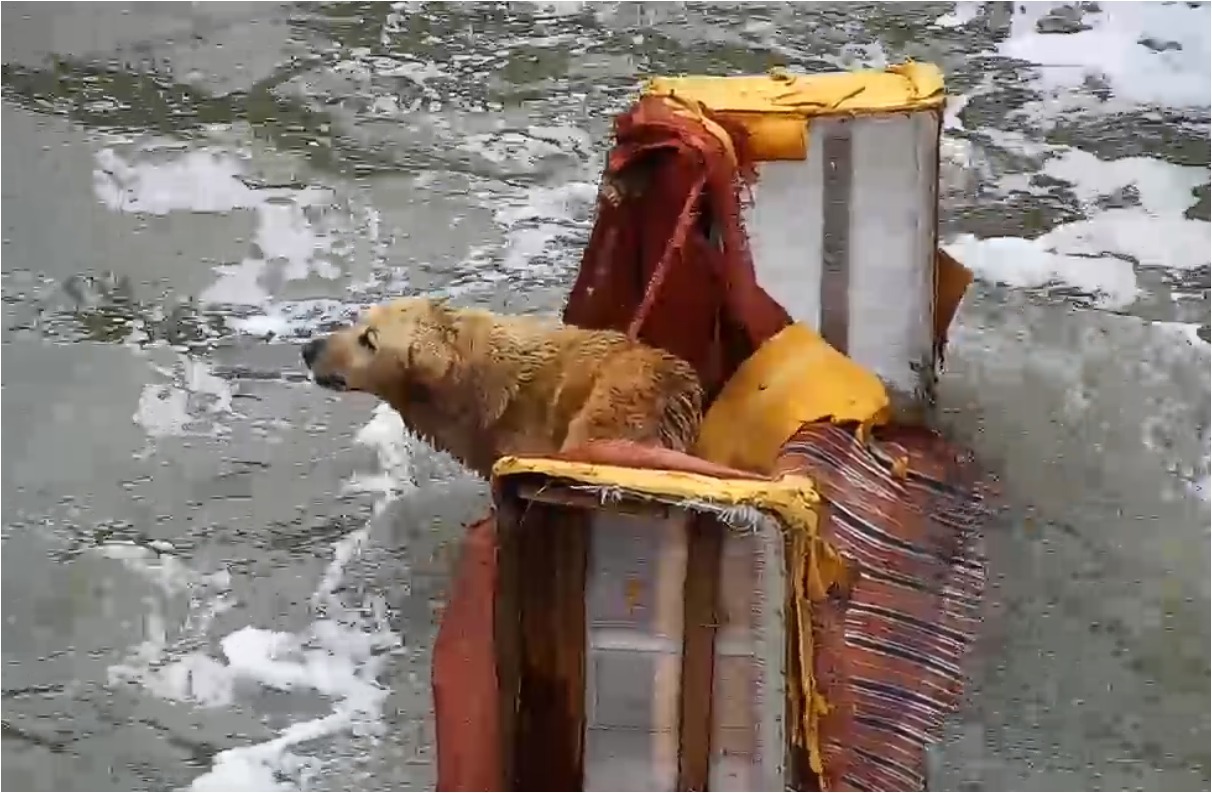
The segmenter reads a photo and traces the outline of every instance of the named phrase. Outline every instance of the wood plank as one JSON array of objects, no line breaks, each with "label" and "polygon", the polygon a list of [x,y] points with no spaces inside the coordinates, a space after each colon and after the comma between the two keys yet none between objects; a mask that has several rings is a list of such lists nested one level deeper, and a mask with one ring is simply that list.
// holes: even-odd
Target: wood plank
[{"label": "wood plank", "polygon": [[507,788],[516,777],[516,749],[521,669],[521,626],[519,601],[520,515],[517,501],[510,499],[500,499],[497,513],[497,579],[494,596],[494,643],[498,691],[499,730],[503,783]]},{"label": "wood plank", "polygon": [[584,510],[532,501],[523,507],[516,531],[512,533],[517,575],[514,584],[518,599],[520,651],[518,675],[518,701],[525,706],[516,709],[516,733],[513,739],[513,789],[528,791],[574,791],[583,789],[583,763],[586,717],[585,708],[586,660],[585,591],[590,515]]},{"label": "wood plank", "polygon": [[831,119],[820,125],[823,151],[822,226],[820,321],[821,336],[836,349],[845,354],[849,351],[850,257],[851,253],[850,234],[853,168],[852,155],[851,122],[847,119]]},{"label": "wood plank", "polygon": [[714,646],[718,622],[720,562],[725,528],[712,514],[694,513],[687,522],[688,553],[684,608],[684,647],[682,663],[681,720],[679,752],[678,790],[703,791],[708,787],[715,669]]}]

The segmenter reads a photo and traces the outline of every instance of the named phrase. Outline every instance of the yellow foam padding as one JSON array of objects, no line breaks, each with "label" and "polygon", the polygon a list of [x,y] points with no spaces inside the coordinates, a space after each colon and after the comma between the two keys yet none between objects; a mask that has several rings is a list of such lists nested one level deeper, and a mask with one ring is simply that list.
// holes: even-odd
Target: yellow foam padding
[{"label": "yellow foam padding", "polygon": [[829,708],[816,687],[813,672],[813,637],[811,619],[811,601],[825,598],[830,587],[845,576],[845,565],[834,549],[820,538],[818,531],[819,495],[809,478],[792,474],[776,480],[725,479],[683,472],[509,456],[497,460],[492,473],[496,481],[519,474],[536,474],[592,488],[624,493],[667,503],[687,502],[687,509],[706,503],[716,507],[749,506],[771,514],[779,521],[788,542],[792,613],[789,623],[794,625],[801,673],[797,682],[804,706],[804,719],[792,725],[792,739],[808,751],[813,771],[822,773],[818,731],[819,719]]},{"label": "yellow foam padding", "polygon": [[865,427],[886,420],[890,397],[876,375],[836,350],[805,324],[799,323],[789,326],[763,344],[730,378],[704,418],[694,455],[719,464],[759,473],[770,473],[783,444],[805,424],[829,418],[837,422],[854,421]]},{"label": "yellow foam padding", "polygon": [[775,70],[765,75],[727,77],[710,76],[657,77],[649,79],[644,88],[644,94],[669,97],[683,103],[696,104],[741,124],[749,132],[751,149],[758,160],[802,160],[807,152],[808,119],[819,116],[862,115],[893,112],[936,111],[942,108],[946,98],[942,71],[933,64],[909,61],[886,69],[809,75]]},{"label": "yellow foam padding", "polygon": [[973,278],[972,272],[948,253],[940,249],[936,253],[936,273],[934,319],[934,337],[936,344],[942,345],[947,336],[947,332],[965,293]]}]

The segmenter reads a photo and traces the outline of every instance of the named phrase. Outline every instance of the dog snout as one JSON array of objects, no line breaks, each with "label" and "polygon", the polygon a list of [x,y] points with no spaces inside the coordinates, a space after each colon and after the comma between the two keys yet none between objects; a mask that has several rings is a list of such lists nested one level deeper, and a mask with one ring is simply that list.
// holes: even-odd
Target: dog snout
[{"label": "dog snout", "polygon": [[302,357],[305,364],[309,369],[312,368],[322,349],[324,344],[324,339],[313,339],[306,344],[302,350]]}]

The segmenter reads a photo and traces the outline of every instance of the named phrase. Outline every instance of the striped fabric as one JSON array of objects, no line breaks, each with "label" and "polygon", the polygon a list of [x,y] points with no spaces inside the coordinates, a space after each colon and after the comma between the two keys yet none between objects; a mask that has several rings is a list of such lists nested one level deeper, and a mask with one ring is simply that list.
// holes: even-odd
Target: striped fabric
[{"label": "striped fabric", "polygon": [[984,586],[984,566],[980,531],[988,513],[985,503],[986,489],[972,461],[929,430],[901,427],[877,429],[875,439],[863,444],[850,429],[825,422],[805,426],[783,449],[778,473],[805,473],[815,480],[823,498],[821,535],[841,553],[853,571],[847,591],[834,591],[821,603],[813,603],[816,685],[831,708],[819,723],[824,776],[822,790],[925,790],[925,747],[938,738],[944,718],[957,707],[965,683],[962,661],[974,638]]}]

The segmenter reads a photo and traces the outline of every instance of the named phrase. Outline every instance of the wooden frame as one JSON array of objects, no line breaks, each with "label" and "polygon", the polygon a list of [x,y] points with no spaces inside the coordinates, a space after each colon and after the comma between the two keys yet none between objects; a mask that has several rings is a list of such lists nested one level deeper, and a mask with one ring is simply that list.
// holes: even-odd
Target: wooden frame
[{"label": "wooden frame", "polygon": [[[733,667],[745,671],[738,685],[753,685],[774,675],[768,702],[744,689],[733,697],[727,713],[715,711],[722,683],[715,665],[721,649],[721,566],[726,542],[744,544],[744,534],[730,529],[713,514],[628,496],[604,502],[595,494],[533,475],[520,475],[498,483],[499,576],[495,626],[506,788],[520,790],[645,789],[708,790],[725,777],[721,770],[730,761],[732,778],[720,786],[755,790],[756,774],[785,788],[787,773],[782,677],[786,648],[782,618],[785,572],[782,533],[753,546],[752,554],[776,555],[765,562],[775,575],[761,575],[759,598],[777,613],[757,616],[746,598],[741,633],[751,622],[777,620],[765,646],[756,632],[743,645]],[[607,557],[630,559],[648,569],[649,599],[640,606],[642,625],[619,628],[619,594],[627,585]],[[729,713],[755,734],[740,733],[751,754],[729,759],[726,747],[715,747]],[[628,680],[600,699],[600,680]],[[594,551],[594,542],[619,537],[611,552]],[[765,719],[754,717],[755,702],[761,702]],[[648,692],[639,698],[623,696],[624,690]],[[647,717],[634,708],[648,702]],[[603,598],[607,589],[614,593],[609,606]],[[651,676],[651,689],[639,678]]]}]

